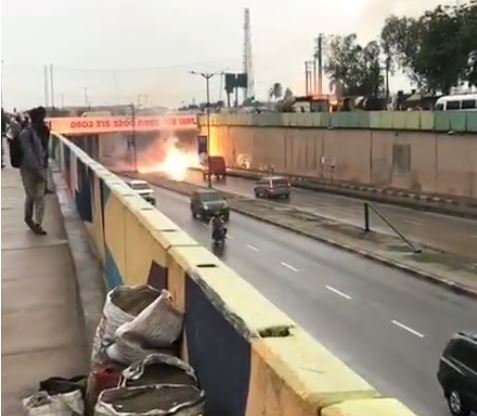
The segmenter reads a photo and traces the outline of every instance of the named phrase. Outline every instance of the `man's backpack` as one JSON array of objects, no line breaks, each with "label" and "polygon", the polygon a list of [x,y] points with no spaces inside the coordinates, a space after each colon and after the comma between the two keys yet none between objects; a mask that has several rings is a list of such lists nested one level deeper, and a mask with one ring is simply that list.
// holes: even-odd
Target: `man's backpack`
[{"label": "man's backpack", "polygon": [[[10,158],[10,163],[13,168],[20,168],[22,164],[23,156],[23,151],[22,146],[20,140],[20,135],[23,129],[15,135],[9,142]],[[25,128],[29,130],[30,135],[32,140],[32,134],[31,130],[26,127]]]}]

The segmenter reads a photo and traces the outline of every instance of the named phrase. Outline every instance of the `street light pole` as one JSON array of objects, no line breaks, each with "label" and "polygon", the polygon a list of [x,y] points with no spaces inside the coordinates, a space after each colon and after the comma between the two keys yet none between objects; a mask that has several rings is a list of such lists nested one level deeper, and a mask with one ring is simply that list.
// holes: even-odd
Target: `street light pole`
[{"label": "street light pole", "polygon": [[208,176],[208,187],[211,188],[212,186],[211,178],[210,161],[210,93],[209,82],[212,77],[217,74],[213,73],[199,73],[194,71],[190,71],[191,74],[198,75],[202,76],[206,81],[206,92],[207,124],[207,162]]},{"label": "street light pole", "polygon": [[132,133],[132,140],[133,148],[134,166],[136,174],[138,170],[137,167],[137,160],[136,139],[136,133],[135,124],[136,120],[135,119],[135,108],[134,103],[130,103],[131,111]]}]

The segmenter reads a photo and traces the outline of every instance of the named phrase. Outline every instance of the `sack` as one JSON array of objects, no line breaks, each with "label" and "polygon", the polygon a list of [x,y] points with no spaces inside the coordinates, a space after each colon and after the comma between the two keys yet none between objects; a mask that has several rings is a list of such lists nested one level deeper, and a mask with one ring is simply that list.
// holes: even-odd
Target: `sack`
[{"label": "sack", "polygon": [[116,339],[127,339],[151,347],[159,348],[164,347],[170,347],[180,337],[182,330],[184,314],[175,308],[172,302],[172,297],[168,291],[162,290],[161,295],[148,306],[144,309],[132,320],[120,326],[116,332]]},{"label": "sack", "polygon": [[51,395],[63,394],[79,390],[81,391],[83,395],[86,393],[87,380],[87,376],[83,375],[79,375],[69,379],[64,378],[60,377],[52,377],[47,379],[40,382],[40,391],[45,391]]},{"label": "sack", "polygon": [[105,354],[108,359],[116,363],[119,363],[128,366],[135,362],[143,360],[148,356],[152,354],[164,353],[173,355],[174,351],[172,350],[158,349],[147,347],[132,340],[122,337],[124,338],[119,338],[112,344],[105,348]]},{"label": "sack", "polygon": [[84,414],[84,406],[81,390],[75,390],[75,391],[63,394],[51,395],[44,391],[36,393],[22,401],[23,405],[24,416],[80,416]]},{"label": "sack", "polygon": [[160,292],[150,286],[144,285],[135,287],[119,286],[108,293],[106,303],[103,312],[105,321],[104,330],[104,338],[111,341],[115,338],[117,329],[122,325],[132,320],[159,297]]},{"label": "sack", "polygon": [[94,367],[103,362],[106,358],[104,350],[107,346],[112,344],[116,336],[116,332],[119,327],[125,323],[130,321],[159,296],[160,292],[149,286],[140,286],[134,287],[118,286],[107,294],[102,317],[97,327],[93,341],[91,360],[91,366]]},{"label": "sack", "polygon": [[198,382],[194,371],[192,367],[180,359],[170,355],[160,354],[152,354],[148,356],[143,360],[135,363],[123,370],[121,379],[120,386],[127,387],[161,384],[192,385],[197,386]]},{"label": "sack", "polygon": [[137,387],[123,387],[105,390],[100,395],[95,410],[94,416],[199,416],[204,414],[205,402],[204,392],[194,386],[182,385],[168,385],[162,384]]}]

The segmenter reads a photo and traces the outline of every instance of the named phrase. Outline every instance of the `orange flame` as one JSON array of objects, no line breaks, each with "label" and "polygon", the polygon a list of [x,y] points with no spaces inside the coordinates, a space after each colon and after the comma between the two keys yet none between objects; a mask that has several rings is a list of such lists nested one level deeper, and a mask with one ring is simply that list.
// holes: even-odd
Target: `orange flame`
[{"label": "orange flame", "polygon": [[199,160],[197,153],[182,150],[177,147],[178,138],[171,138],[164,144],[165,150],[164,148],[165,157],[161,162],[153,163],[137,167],[140,173],[147,173],[158,172],[165,173],[170,178],[177,181],[183,181],[187,175],[187,171],[189,167],[197,167]]}]

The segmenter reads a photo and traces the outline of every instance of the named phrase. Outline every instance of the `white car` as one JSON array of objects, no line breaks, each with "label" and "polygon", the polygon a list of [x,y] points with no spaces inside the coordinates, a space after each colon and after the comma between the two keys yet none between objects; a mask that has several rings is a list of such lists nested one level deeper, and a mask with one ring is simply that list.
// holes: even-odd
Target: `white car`
[{"label": "white car", "polygon": [[146,181],[142,180],[128,180],[126,182],[130,188],[137,192],[140,196],[148,202],[155,206],[156,205],[156,201],[154,191]]}]

